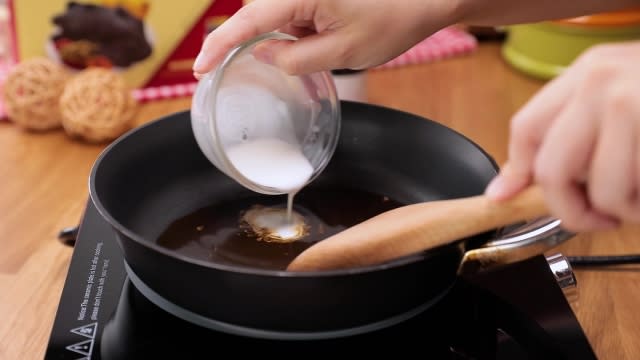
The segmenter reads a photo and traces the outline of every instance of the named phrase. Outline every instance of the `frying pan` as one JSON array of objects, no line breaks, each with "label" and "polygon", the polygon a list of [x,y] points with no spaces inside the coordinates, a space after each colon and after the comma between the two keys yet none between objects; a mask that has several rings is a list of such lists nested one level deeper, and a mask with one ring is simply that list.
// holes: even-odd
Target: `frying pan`
[{"label": "frying pan", "polygon": [[[157,244],[155,240],[172,221],[203,207],[246,195],[248,191],[216,169],[199,150],[190,127],[189,113],[185,111],[173,114],[132,130],[107,147],[95,162],[90,175],[90,197],[100,213],[113,228],[122,251],[128,276],[136,288],[159,307],[183,319],[219,331],[245,336],[286,340],[335,338],[368,332],[399,323],[425,310],[442,298],[460,276],[517,261],[539,254],[573,236],[561,229],[559,221],[552,219],[538,219],[532,222],[494,231],[380,265],[344,270],[300,273],[252,268],[193,259]],[[308,188],[329,189],[336,187],[368,190],[407,203],[479,195],[497,172],[498,166],[485,151],[465,136],[434,121],[395,109],[357,102],[341,101],[342,126],[339,144],[330,163],[324,171]]]}]

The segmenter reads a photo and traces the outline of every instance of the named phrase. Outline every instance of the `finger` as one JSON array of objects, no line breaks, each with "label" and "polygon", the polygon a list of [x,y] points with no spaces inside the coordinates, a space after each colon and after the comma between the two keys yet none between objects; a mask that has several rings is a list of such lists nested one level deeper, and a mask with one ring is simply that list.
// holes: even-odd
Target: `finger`
[{"label": "finger", "polygon": [[508,160],[498,175],[488,186],[485,193],[489,198],[500,201],[511,197],[521,190],[530,183],[533,171],[533,163],[541,142],[550,126],[567,101],[574,88],[575,69],[571,69],[564,74],[554,79],[545,86],[518,111],[512,119],[509,138]]},{"label": "finger", "polygon": [[[632,189],[629,196],[630,216],[625,216],[622,220],[640,224],[640,104],[636,103],[632,110],[628,113],[629,119],[633,124],[634,144],[630,149],[633,156]],[[636,94],[637,90],[632,92],[628,94]],[[637,83],[635,85],[637,88]]]},{"label": "finger", "polygon": [[[634,127],[635,139],[635,146],[633,149],[634,157],[635,155],[634,162],[635,169],[634,174],[634,190],[633,194],[634,207],[640,212],[640,108],[636,108],[635,111]],[[640,220],[635,220],[635,222],[640,222]]]},{"label": "finger", "polygon": [[590,178],[592,188],[590,192],[590,196],[593,206],[603,212],[614,214],[623,221],[640,222],[640,205],[638,195],[640,183],[640,153],[640,145],[637,141],[640,137],[640,127],[638,123],[640,116],[640,109],[635,98],[635,81],[618,81],[615,87],[608,91],[604,101],[607,111],[604,115],[602,135],[594,159],[594,165]]},{"label": "finger", "polygon": [[[280,42],[284,44],[290,43],[289,39],[280,41],[276,40],[270,40],[257,44],[254,48],[252,53],[260,61],[270,64],[274,64],[274,53],[280,51],[281,51],[283,45],[276,44]],[[280,32],[291,35],[297,39],[300,39],[317,33],[313,27],[312,22],[306,21],[298,22],[294,22],[287,24],[278,30]]]},{"label": "finger", "polygon": [[[635,214],[640,214],[640,107],[635,110],[634,128],[635,138],[634,146],[632,149],[634,156],[634,181],[633,183],[634,189],[631,196],[633,207]],[[636,223],[640,223],[640,215],[630,220]]]},{"label": "finger", "polygon": [[274,31],[295,19],[300,1],[294,0],[257,0],[244,6],[206,37],[200,53],[193,64],[193,71],[200,74],[204,74],[212,70],[232,48],[263,33]]},{"label": "finger", "polygon": [[510,164],[512,163],[506,163],[502,168],[497,176],[493,179],[491,181],[486,188],[485,193],[489,199],[496,201],[502,201],[507,199],[519,192],[531,183],[531,171],[530,171],[522,166],[515,167]]},{"label": "finger", "polygon": [[349,37],[340,35],[332,31],[328,31],[321,34],[315,34],[304,37],[296,41],[275,41],[262,44],[254,50],[254,55],[260,60],[275,65],[291,75],[296,75],[329,70],[336,68],[349,67],[349,63],[350,58],[347,54],[351,48]]},{"label": "finger", "polygon": [[591,208],[583,182],[585,172],[588,166],[596,140],[598,128],[596,119],[597,115],[591,107],[585,104],[594,104],[578,92],[569,102],[547,133],[535,160],[534,169],[535,181],[540,184],[544,192],[546,202],[553,216],[560,218],[564,227],[572,231],[581,231],[608,228],[616,225],[615,221],[596,212]]},{"label": "finger", "polygon": [[294,23],[288,24],[277,30],[280,32],[288,34],[293,36],[297,38],[302,38],[316,33],[315,29],[312,22],[301,22],[303,23],[292,24]]},{"label": "finger", "polygon": [[618,87],[607,93],[607,98],[604,99],[601,130],[589,174],[588,190],[591,203],[595,210],[603,213],[612,215],[619,218],[637,218],[637,210],[632,205],[635,189],[635,156],[634,151],[636,147],[635,140],[635,128],[632,110],[635,94],[626,94],[626,88]]}]

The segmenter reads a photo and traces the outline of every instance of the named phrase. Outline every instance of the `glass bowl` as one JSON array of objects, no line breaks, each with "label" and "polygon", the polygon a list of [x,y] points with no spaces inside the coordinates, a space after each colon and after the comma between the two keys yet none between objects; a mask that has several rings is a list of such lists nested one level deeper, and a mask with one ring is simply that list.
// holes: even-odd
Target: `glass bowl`
[{"label": "glass bowl", "polygon": [[252,54],[255,47],[266,41],[277,40],[298,41],[295,37],[283,33],[271,32],[259,36],[238,46],[230,51],[216,69],[205,75],[198,83],[193,97],[191,111],[191,123],[195,138],[203,154],[220,170],[245,187],[259,193],[274,195],[296,192],[317,177],[330,161],[338,142],[341,121],[340,105],[333,80],[330,72],[319,72],[295,76],[288,74],[277,67],[257,60]]}]

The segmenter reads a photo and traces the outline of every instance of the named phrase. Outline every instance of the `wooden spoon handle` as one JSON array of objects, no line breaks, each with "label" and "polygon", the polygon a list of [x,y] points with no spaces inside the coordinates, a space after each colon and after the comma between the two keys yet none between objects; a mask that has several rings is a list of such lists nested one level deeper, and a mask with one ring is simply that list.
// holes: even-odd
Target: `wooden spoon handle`
[{"label": "wooden spoon handle", "polygon": [[337,269],[376,264],[443,245],[504,226],[546,215],[548,211],[539,186],[531,186],[513,198],[502,202],[494,202],[482,195],[457,199],[432,201],[400,207],[381,214],[349,228],[314,245],[299,255],[287,268],[291,271],[308,271]]},{"label": "wooden spoon handle", "polygon": [[[468,236],[480,233],[519,222],[546,215],[548,214],[548,209],[544,200],[543,193],[540,187],[536,185],[532,185],[522,191],[517,195],[511,199],[501,202],[497,202],[490,200],[484,195],[461,199],[452,201],[459,202],[450,210],[464,212],[466,220],[460,218],[460,222],[455,224],[455,231],[459,231],[460,235]],[[456,216],[454,213],[450,216]]]}]

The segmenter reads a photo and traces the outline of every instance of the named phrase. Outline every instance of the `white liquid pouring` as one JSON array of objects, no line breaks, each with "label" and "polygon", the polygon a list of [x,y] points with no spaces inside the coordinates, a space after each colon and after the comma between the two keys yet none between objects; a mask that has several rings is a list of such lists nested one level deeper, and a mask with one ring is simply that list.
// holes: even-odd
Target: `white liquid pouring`
[{"label": "white liquid pouring", "polygon": [[292,216],[293,197],[307,182],[313,173],[313,168],[309,161],[298,148],[282,140],[275,138],[259,138],[231,146],[227,151],[228,158],[240,173],[253,182],[269,187],[278,189],[288,194],[287,209],[287,220],[291,222]]}]

